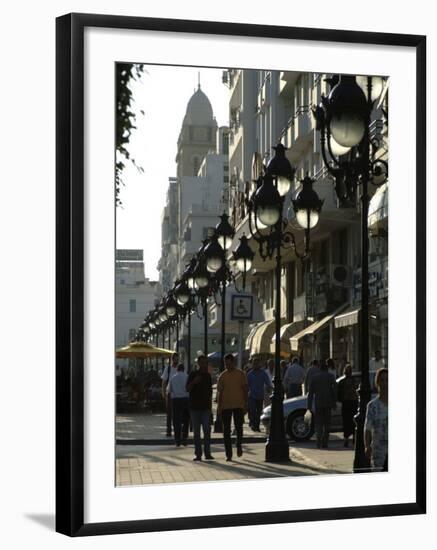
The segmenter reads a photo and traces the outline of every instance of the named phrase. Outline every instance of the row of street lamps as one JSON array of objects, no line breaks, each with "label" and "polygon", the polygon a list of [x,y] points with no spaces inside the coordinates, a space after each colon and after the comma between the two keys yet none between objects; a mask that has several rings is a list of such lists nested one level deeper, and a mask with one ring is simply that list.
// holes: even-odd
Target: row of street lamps
[{"label": "row of street lamps", "polygon": [[[367,404],[370,398],[368,325],[368,228],[367,223],[369,199],[368,184],[380,185],[387,180],[388,167],[386,162],[374,157],[379,145],[370,139],[370,119],[373,108],[383,89],[383,79],[379,77],[358,77],[343,75],[330,78],[331,91],[313,111],[320,137],[321,149],[324,163],[335,182],[335,189],[341,206],[347,206],[356,200],[357,186],[361,187],[361,219],[362,285],[360,331],[360,365],[361,375],[359,412],[356,418],[357,428],[354,471],[365,471],[369,465],[364,453],[363,429]],[[283,389],[280,366],[281,289],[282,248],[292,247],[297,257],[303,260],[310,254],[310,231],[317,225],[323,203],[313,188],[313,180],[307,176],[301,181],[301,191],[291,200],[298,226],[305,232],[303,250],[298,250],[296,237],[290,230],[283,213],[285,200],[291,189],[296,172],[285,155],[286,148],[280,143],[274,148],[275,154],[255,182],[255,190],[247,201],[250,235],[257,244],[260,257],[264,260],[275,257],[276,302],[275,307],[275,370],[270,430],[266,447],[266,462],[289,461],[289,446],[286,438],[283,409]],[[221,371],[224,367],[226,286],[236,278],[230,267],[228,258],[236,230],[230,225],[228,215],[224,213],[211,236],[205,241],[168,294],[154,310],[148,314],[138,334],[139,338],[151,339],[159,333],[176,327],[176,344],[177,348],[179,323],[183,321],[187,323],[187,366],[191,366],[191,314],[201,306],[204,323],[204,353],[208,355],[208,298],[212,297],[221,307]],[[237,270],[241,273],[244,287],[255,256],[244,234],[232,255]]]}]

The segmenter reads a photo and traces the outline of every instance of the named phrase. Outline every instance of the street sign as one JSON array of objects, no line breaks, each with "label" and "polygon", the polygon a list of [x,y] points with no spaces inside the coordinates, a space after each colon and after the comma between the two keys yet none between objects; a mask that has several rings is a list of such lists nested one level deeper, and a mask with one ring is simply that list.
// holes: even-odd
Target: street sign
[{"label": "street sign", "polygon": [[249,320],[249,321],[253,319],[253,296],[245,294],[232,294],[231,311],[231,319],[234,320],[241,320],[239,321]]}]

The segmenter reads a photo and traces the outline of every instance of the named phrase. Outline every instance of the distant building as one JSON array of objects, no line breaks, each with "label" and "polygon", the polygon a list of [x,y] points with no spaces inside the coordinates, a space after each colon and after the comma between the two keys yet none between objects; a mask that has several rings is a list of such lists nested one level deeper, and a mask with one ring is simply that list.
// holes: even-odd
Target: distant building
[{"label": "distant building", "polygon": [[[143,321],[146,313],[153,308],[158,298],[157,293],[159,285],[157,281],[151,281],[145,277],[143,254],[143,250],[129,249],[116,249],[115,284],[116,312],[116,348],[126,345],[135,338],[136,332]],[[127,364],[127,360],[117,360],[117,364],[121,366]]]},{"label": "distant building", "polygon": [[[229,186],[229,130],[227,126],[218,127],[208,98],[199,86],[188,102],[177,143],[176,168],[177,178],[169,178],[169,185],[166,203],[162,216],[162,253],[158,265],[163,293],[167,292],[182,273],[192,257],[196,254],[203,241],[219,222],[219,215],[228,209],[228,194],[226,190]],[[203,348],[203,323],[193,314],[192,319],[192,353]],[[220,342],[217,327],[210,331],[208,346],[210,352],[219,349]],[[183,355],[186,342],[186,329],[182,326],[180,330],[180,350]],[[234,341],[233,335],[228,335],[230,343]],[[232,352],[235,348],[234,344],[230,344]]]}]

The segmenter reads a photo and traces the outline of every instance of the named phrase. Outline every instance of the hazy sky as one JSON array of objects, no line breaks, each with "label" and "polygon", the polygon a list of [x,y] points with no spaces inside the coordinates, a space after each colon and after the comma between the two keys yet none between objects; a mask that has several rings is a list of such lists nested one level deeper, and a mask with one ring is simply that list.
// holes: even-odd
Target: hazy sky
[{"label": "hazy sky", "polygon": [[146,65],[146,71],[141,80],[131,85],[135,100],[134,109],[137,113],[137,130],[133,131],[129,148],[138,165],[144,167],[144,174],[139,173],[134,167],[127,166],[124,172],[125,187],[121,191],[120,198],[123,205],[117,208],[117,227],[116,244],[117,248],[133,248],[144,249],[145,270],[146,276],[154,280],[158,279],[157,265],[161,252],[161,215],[164,206],[169,177],[176,177],[176,163],[177,141],[188,101],[197,88],[199,71],[201,87],[210,100],[218,125],[228,125],[229,90],[222,82],[222,69],[208,69],[192,67],[182,67]]}]

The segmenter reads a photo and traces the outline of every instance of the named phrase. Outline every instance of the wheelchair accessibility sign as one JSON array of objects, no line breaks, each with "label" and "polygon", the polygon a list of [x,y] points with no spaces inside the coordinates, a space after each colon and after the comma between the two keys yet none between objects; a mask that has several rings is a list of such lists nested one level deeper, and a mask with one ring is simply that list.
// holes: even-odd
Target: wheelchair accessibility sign
[{"label": "wheelchair accessibility sign", "polygon": [[232,294],[231,311],[231,320],[253,320],[253,296],[245,294]]}]

